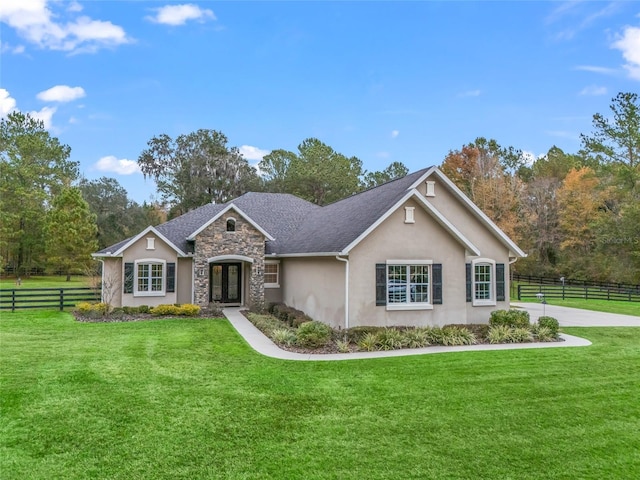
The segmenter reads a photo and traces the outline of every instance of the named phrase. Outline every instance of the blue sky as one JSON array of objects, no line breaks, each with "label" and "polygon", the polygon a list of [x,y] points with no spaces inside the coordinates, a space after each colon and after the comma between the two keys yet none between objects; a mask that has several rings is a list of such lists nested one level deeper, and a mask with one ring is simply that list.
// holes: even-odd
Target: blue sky
[{"label": "blue sky", "polygon": [[640,2],[506,2],[214,2],[2,0],[1,7],[0,115],[17,109],[41,117],[50,132],[72,148],[72,159],[79,162],[86,178],[115,177],[137,202],[150,199],[156,188],[138,172],[135,161],[151,137],[164,133],[173,137],[202,128],[222,131],[253,165],[273,148],[295,149],[303,139],[315,136],[346,156],[359,156],[367,170],[380,170],[393,161],[402,161],[411,171],[442,162],[447,152],[483,136],[538,156],[555,145],[572,154],[580,148],[579,133],[590,133],[593,113],[608,114],[611,100],[619,91],[638,92],[640,85]]}]

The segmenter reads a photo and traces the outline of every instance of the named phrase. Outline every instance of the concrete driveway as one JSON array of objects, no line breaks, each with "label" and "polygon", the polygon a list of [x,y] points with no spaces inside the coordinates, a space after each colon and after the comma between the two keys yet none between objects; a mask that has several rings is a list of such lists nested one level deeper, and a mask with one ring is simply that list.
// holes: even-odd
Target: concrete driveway
[{"label": "concrete driveway", "polygon": [[[573,308],[548,305],[544,305],[544,315],[556,318],[561,326],[603,327],[622,326],[640,327],[640,302],[638,305],[638,316],[627,315],[599,312]],[[532,322],[537,320],[543,313],[543,304],[537,303],[511,302],[512,307],[519,307],[523,308],[529,312]]]}]

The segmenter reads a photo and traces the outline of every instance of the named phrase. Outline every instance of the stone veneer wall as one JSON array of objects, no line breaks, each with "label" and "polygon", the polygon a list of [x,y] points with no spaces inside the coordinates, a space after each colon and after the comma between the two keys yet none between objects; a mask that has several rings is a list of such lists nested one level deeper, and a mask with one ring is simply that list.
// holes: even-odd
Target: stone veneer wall
[{"label": "stone veneer wall", "polygon": [[[234,212],[230,211],[228,215],[224,215],[198,234],[195,241],[194,262],[195,274],[195,304],[202,306],[207,306],[209,302],[209,266],[208,259],[214,257],[222,255],[242,255],[253,259],[253,264],[250,265],[249,292],[244,292],[244,297],[251,307],[261,308],[264,304],[264,262],[265,236],[239,215]],[[235,232],[226,232],[226,220],[231,217],[236,219]],[[243,276],[242,287],[246,286],[245,279],[246,269],[242,268]],[[198,272],[203,268],[204,274],[200,276]]]}]

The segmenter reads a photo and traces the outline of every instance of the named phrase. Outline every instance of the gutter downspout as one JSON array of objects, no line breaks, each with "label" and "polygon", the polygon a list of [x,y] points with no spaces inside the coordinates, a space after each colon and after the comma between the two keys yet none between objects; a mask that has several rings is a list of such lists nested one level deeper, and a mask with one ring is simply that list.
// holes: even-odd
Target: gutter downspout
[{"label": "gutter downspout", "polygon": [[336,259],[340,261],[345,262],[345,329],[349,328],[349,258],[343,258],[336,254]]}]

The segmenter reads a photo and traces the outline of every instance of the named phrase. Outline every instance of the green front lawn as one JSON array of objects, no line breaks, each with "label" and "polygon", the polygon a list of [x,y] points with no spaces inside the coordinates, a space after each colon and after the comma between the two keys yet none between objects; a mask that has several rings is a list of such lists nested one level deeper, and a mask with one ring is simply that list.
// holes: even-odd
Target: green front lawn
[{"label": "green front lawn", "polygon": [[591,339],[592,347],[473,352],[334,362],[293,362],[266,358],[252,351],[225,320],[182,319],[126,323],[80,324],[65,313],[51,312],[1,313],[0,324],[0,475],[3,479],[96,478],[123,479],[264,479],[531,478],[638,478],[640,474],[640,348],[640,328],[564,329],[568,332]]},{"label": "green front lawn", "polygon": [[52,276],[34,276],[27,278],[21,278],[21,286],[16,286],[16,277],[4,277],[0,278],[0,289],[36,288],[69,288],[90,287],[98,284],[91,277],[81,276],[72,276],[69,282],[66,281],[66,276]]},{"label": "green front lawn", "polygon": [[596,300],[568,299],[550,299],[547,304],[567,307],[578,308],[588,310],[612,313],[640,316],[640,302],[628,302],[618,301]]}]

